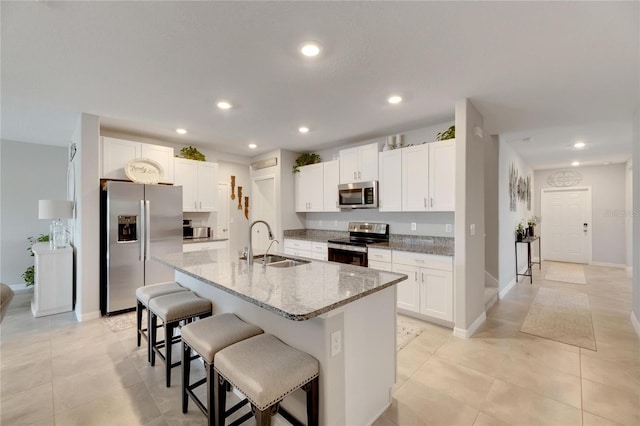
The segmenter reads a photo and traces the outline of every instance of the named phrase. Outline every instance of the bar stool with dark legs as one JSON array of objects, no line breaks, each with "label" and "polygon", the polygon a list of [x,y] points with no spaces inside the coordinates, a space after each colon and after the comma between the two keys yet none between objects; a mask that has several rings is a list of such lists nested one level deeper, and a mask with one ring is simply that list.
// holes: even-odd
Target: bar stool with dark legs
[{"label": "bar stool with dark legs", "polygon": [[[172,363],[172,345],[181,341],[180,336],[174,336],[174,330],[179,326],[181,321],[188,323],[194,320],[196,317],[204,318],[212,315],[212,305],[210,301],[206,299],[198,297],[195,293],[188,291],[186,292],[180,292],[156,297],[150,300],[148,308],[150,312],[150,322],[149,326],[150,334],[151,358],[151,365],[154,366],[156,354],[165,362],[166,374],[166,386],[171,387],[171,368],[180,365],[180,362]],[[157,341],[157,322],[158,318],[163,322],[164,334],[164,341]],[[164,355],[160,350],[163,346],[165,348]]]},{"label": "bar stool with dark legs", "polygon": [[[148,326],[150,323],[150,314],[148,308],[149,302],[152,298],[168,294],[184,291],[189,291],[188,289],[181,286],[177,283],[165,283],[161,284],[143,286],[136,289],[137,307],[136,305],[137,323],[137,347],[141,346],[141,338],[144,337],[145,341],[147,341],[148,362],[151,362],[151,352],[148,335]],[[147,328],[142,329],[142,315],[145,308],[147,311]]]},{"label": "bar stool with dark legs", "polygon": [[[280,402],[289,394],[300,388],[306,392],[307,408],[307,426],[315,426],[319,425],[319,364],[315,357],[289,346],[270,334],[262,334],[232,345],[218,352],[214,359],[214,381],[218,383],[215,400],[216,426],[223,426],[226,418],[235,407],[226,412],[225,408],[227,383],[231,385],[245,395],[250,403],[258,426],[267,426],[271,424],[271,417],[278,412],[294,426],[303,424],[280,406]],[[249,414],[232,423],[238,424],[252,416]]]},{"label": "bar stool with dark legs", "polygon": [[[232,313],[224,313],[191,323],[182,327],[181,331],[182,343],[182,412],[187,414],[189,397],[191,397],[207,418],[209,425],[213,425],[215,421],[213,398],[215,394],[215,383],[213,379],[213,366],[215,354],[219,351],[235,343],[263,333],[262,329],[252,324],[246,323]],[[198,358],[202,358],[206,373],[205,378],[189,384],[191,361]],[[194,389],[206,383],[206,402],[201,401],[194,393]],[[191,356],[191,351],[195,352],[196,356]]]}]

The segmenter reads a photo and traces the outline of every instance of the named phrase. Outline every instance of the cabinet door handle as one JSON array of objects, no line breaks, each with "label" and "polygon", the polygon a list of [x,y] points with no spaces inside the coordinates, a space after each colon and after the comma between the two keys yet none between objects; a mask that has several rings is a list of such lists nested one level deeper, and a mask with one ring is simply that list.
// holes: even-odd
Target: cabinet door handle
[{"label": "cabinet door handle", "polygon": [[354,171],[354,179],[357,179],[357,173],[358,172]]},{"label": "cabinet door handle", "polygon": [[424,281],[424,273],[421,273],[421,280],[424,284],[425,279]]},{"label": "cabinet door handle", "polygon": [[433,207],[433,199],[431,196],[430,201],[430,207]]},{"label": "cabinet door handle", "polygon": [[199,204],[199,208],[202,209],[202,203],[200,200]]},{"label": "cabinet door handle", "polygon": [[361,173],[362,172],[358,171],[358,179],[361,179]]},{"label": "cabinet door handle", "polygon": [[418,279],[418,276],[417,271],[414,272],[415,276],[415,280],[417,283]]},{"label": "cabinet door handle", "polygon": [[427,202],[426,197],[422,200],[424,200],[424,206],[426,209],[427,205]]},{"label": "cabinet door handle", "polygon": [[194,208],[197,209],[197,201],[194,201]]}]

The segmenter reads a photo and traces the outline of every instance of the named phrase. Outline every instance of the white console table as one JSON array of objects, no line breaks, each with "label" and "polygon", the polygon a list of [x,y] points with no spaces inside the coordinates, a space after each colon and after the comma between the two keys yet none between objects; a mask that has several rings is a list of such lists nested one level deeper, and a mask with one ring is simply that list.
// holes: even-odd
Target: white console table
[{"label": "white console table", "polygon": [[35,258],[35,275],[34,294],[31,306],[32,314],[37,317],[72,311],[73,285],[73,250],[71,246],[54,250],[50,248],[49,242],[34,243],[32,248]]}]

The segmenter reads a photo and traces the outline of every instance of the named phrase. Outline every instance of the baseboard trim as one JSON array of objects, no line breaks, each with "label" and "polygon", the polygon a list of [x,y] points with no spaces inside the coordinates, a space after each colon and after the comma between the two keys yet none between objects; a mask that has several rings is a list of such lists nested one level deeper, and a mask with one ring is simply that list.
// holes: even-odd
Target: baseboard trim
[{"label": "baseboard trim", "polygon": [[31,291],[34,287],[32,286],[27,287],[24,283],[22,284],[10,284],[8,285],[14,293],[23,293]]},{"label": "baseboard trim", "polygon": [[498,287],[499,287],[499,281],[491,274],[485,270],[485,286]]},{"label": "baseboard trim", "polygon": [[618,268],[625,269],[627,265],[623,264],[612,263],[602,262],[593,262],[593,261],[589,264],[592,266],[609,267],[614,268]]},{"label": "baseboard trim", "polygon": [[98,319],[102,316],[100,311],[96,311],[87,313],[82,313],[76,310],[75,313],[76,318],[78,322],[83,322]]},{"label": "baseboard trim", "polygon": [[504,288],[499,290],[498,295],[498,299],[503,299],[512,289],[515,285],[516,284],[516,280],[515,278]]},{"label": "baseboard trim", "polygon": [[636,332],[636,333],[640,338],[640,322],[634,312],[632,311],[630,315],[632,324]]},{"label": "baseboard trim", "polygon": [[632,273],[633,269],[632,266],[626,266],[625,268],[627,272]]},{"label": "baseboard trim", "polygon": [[454,327],[453,335],[456,337],[466,339],[470,338],[477,330],[486,320],[486,312],[482,312],[474,321],[469,327],[468,329],[464,329],[456,327]]}]

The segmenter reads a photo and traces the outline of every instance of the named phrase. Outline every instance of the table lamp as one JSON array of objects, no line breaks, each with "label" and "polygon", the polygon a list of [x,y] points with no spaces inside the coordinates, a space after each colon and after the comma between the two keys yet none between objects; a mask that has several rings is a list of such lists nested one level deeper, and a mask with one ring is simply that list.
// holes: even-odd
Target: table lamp
[{"label": "table lamp", "polygon": [[73,202],[66,200],[39,200],[39,219],[53,219],[50,228],[49,236],[50,248],[52,249],[65,248],[68,244],[68,238],[66,228],[60,219],[67,219],[73,217]]}]

